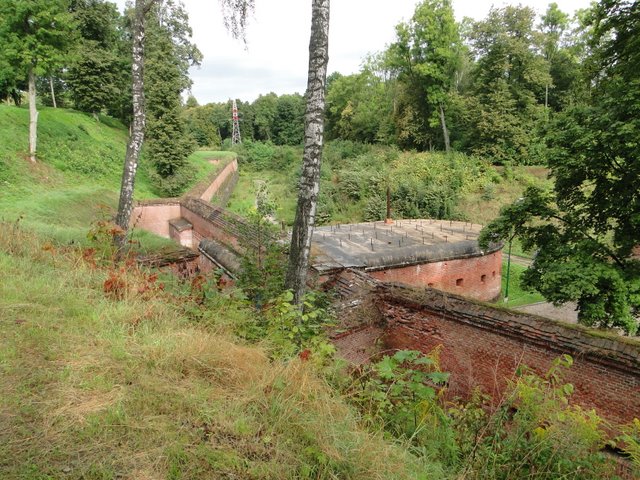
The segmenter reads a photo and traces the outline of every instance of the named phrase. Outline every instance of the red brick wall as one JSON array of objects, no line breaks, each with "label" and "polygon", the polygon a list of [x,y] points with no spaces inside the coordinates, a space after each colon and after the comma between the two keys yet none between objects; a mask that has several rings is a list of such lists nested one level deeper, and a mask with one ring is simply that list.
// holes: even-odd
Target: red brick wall
[{"label": "red brick wall", "polygon": [[448,297],[438,301],[438,308],[430,308],[430,304],[393,298],[387,295],[378,304],[387,323],[383,338],[386,347],[392,349],[415,349],[427,352],[442,344],[441,361],[443,370],[451,373],[448,393],[465,397],[477,386],[497,400],[505,388],[507,378],[511,378],[519,365],[526,365],[541,374],[546,372],[555,358],[564,353],[570,354],[574,359],[574,366],[565,372],[564,379],[576,388],[571,400],[587,409],[595,408],[600,415],[614,424],[627,423],[640,416],[640,342],[626,341],[590,335],[586,330],[575,326],[566,327],[554,321],[509,312],[469,303],[465,311],[463,299]]},{"label": "red brick wall", "polygon": [[234,175],[238,170],[238,164],[236,158],[227,164],[211,183],[198,198],[210,202],[213,197],[218,191],[225,183],[231,175]]},{"label": "red brick wall", "polygon": [[[162,199],[139,202],[133,207],[130,223],[132,227],[146,230],[166,238],[172,238],[168,221],[183,216],[194,225],[194,231],[196,227],[194,221],[197,215],[193,214],[185,216],[185,209],[181,205],[181,199]],[[231,177],[237,174],[238,166],[236,159],[230,162],[213,178],[208,186],[204,187],[198,185],[186,195],[194,194],[208,202]],[[199,229],[192,238],[187,235],[182,235],[178,241],[183,245],[196,248],[203,235],[209,234],[209,228],[202,223],[207,221],[200,218],[198,222]]]},{"label": "red brick wall", "polygon": [[420,287],[430,287],[452,293],[463,295],[477,300],[486,301],[494,300],[500,295],[501,285],[502,252],[498,251],[488,255],[408,266],[404,267],[368,272],[372,277],[385,282],[393,282]]},{"label": "red brick wall", "polygon": [[197,248],[201,240],[205,238],[210,238],[235,248],[239,248],[239,243],[237,238],[230,234],[225,232],[221,229],[205,218],[183,205],[181,209],[181,216],[193,225],[193,230],[192,238],[193,244],[193,248]]},{"label": "red brick wall", "polygon": [[180,217],[180,204],[178,199],[171,203],[164,203],[160,202],[156,204],[146,203],[140,203],[133,208],[130,220],[130,224],[132,228],[137,228],[149,231],[165,238],[170,238],[169,220]]}]

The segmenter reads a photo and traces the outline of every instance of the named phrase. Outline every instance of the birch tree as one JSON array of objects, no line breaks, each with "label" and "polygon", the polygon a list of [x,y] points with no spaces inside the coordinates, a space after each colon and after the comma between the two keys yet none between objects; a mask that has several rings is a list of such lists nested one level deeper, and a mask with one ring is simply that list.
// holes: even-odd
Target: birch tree
[{"label": "birch tree", "polygon": [[18,77],[23,76],[27,78],[28,84],[29,118],[29,157],[32,162],[36,163],[37,131],[38,112],[36,106],[36,76],[47,73],[53,68],[61,64],[70,41],[73,37],[71,16],[68,12],[68,0],[2,0],[0,4],[0,43],[3,55]]},{"label": "birch tree", "polygon": [[[132,59],[132,93],[133,117],[129,142],[127,148],[124,164],[116,223],[121,230],[114,240],[120,253],[125,245],[133,204],[133,198],[136,173],[144,140],[144,132],[146,119],[145,115],[144,94],[144,61],[145,19],[146,15],[158,0],[136,0],[134,9]],[[248,17],[253,10],[254,0],[220,0],[223,11],[225,25],[234,37],[243,39]]]},{"label": "birch tree", "polygon": [[135,0],[132,40],[132,95],[133,117],[130,129],[131,133],[127,147],[121,184],[118,211],[116,217],[116,224],[121,228],[121,233],[115,237],[117,247],[120,252],[124,247],[133,205],[133,197],[136,173],[144,138],[145,119],[144,98],[144,52],[145,30],[145,16],[157,0]]},{"label": "birch tree", "polygon": [[312,0],[312,20],[309,53],[308,83],[306,95],[307,101],[305,117],[305,127],[303,161],[296,214],[290,247],[286,287],[293,291],[294,303],[300,305],[305,291],[308,264],[318,199],[320,171],[323,143],[326,75],[327,73],[330,0]]}]

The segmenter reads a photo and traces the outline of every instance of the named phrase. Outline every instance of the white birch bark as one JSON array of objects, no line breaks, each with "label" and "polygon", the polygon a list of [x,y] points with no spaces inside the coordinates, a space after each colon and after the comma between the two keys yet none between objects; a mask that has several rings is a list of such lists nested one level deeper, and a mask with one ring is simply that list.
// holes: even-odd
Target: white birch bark
[{"label": "white birch bark", "polygon": [[133,198],[136,172],[144,139],[145,120],[143,67],[144,63],[145,15],[148,8],[143,0],[135,0],[135,16],[133,30],[132,71],[133,117],[130,131],[131,131],[124,164],[116,223],[122,230],[122,234],[116,236],[116,245],[120,252],[125,247],[130,218],[133,206]]},{"label": "white birch bark", "polygon": [[29,158],[32,163],[36,163],[37,130],[38,111],[36,105],[36,87],[35,83],[36,79],[34,65],[29,66],[28,79],[29,114],[30,119],[29,126]]},{"label": "white birch bark", "polygon": [[316,214],[323,141],[326,78],[328,59],[328,44],[330,0],[312,0],[312,20],[309,53],[308,83],[306,97],[305,130],[303,162],[297,207],[290,248],[286,287],[293,292],[295,304],[300,305],[305,291],[309,256]]}]

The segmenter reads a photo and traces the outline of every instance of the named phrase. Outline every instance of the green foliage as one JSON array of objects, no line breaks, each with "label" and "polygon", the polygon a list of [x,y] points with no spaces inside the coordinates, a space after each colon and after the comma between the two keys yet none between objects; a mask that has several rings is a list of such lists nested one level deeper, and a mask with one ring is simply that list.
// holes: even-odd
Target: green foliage
[{"label": "green foliage", "polygon": [[327,326],[331,325],[333,321],[324,308],[318,306],[321,302],[321,298],[312,291],[306,294],[301,306],[293,304],[293,295],[289,290],[276,297],[267,308],[264,315],[266,337],[275,347],[274,355],[283,358],[290,358],[298,353],[305,359],[311,357],[316,361],[321,363],[332,356],[336,348],[329,342],[324,333]]},{"label": "green foliage", "polygon": [[[437,387],[447,382],[448,374],[441,372],[435,356],[425,356],[420,351],[406,350],[399,350],[392,356],[385,356],[379,361],[373,364],[361,377],[362,389],[357,392],[356,401],[364,412],[367,420],[392,432],[396,435],[412,439],[416,438],[424,428],[429,428],[436,406]],[[437,412],[438,416],[443,412]]]},{"label": "green foliage", "polygon": [[0,42],[3,46],[3,56],[16,70],[17,74],[24,78],[30,68],[34,68],[37,74],[45,74],[53,68],[61,65],[70,41],[73,35],[73,24],[69,9],[69,2],[65,0],[13,0],[1,2],[0,7]]},{"label": "green foliage", "polygon": [[213,121],[213,108],[209,105],[203,107],[193,106],[187,108],[183,111],[182,115],[186,123],[186,130],[193,138],[199,147],[219,148],[222,142],[219,131]]},{"label": "green foliage", "polygon": [[485,245],[490,241],[507,240],[515,235],[519,237],[525,250],[538,252],[531,267],[523,275],[523,285],[540,292],[547,300],[560,304],[570,301],[578,301],[579,320],[586,325],[610,328],[620,328],[631,334],[637,330],[637,322],[632,312],[638,308],[638,287],[636,261],[631,259],[625,260],[618,257],[612,248],[610,237],[596,234],[588,227],[581,226],[575,211],[561,211],[553,204],[554,195],[532,187],[527,189],[521,200],[503,209],[500,217],[494,221],[483,230],[480,241]]},{"label": "green foliage", "polygon": [[188,67],[199,64],[201,55],[196,46],[190,42],[191,32],[183,6],[170,2],[157,6],[148,14],[147,27],[148,44],[145,55],[145,90],[148,120],[146,130],[146,152],[155,170],[154,178],[158,190],[163,196],[176,196],[192,179],[194,173],[187,160],[190,153],[196,149],[193,140],[188,134],[182,111],[181,92],[190,86]]},{"label": "green foliage", "polygon": [[391,105],[392,99],[387,86],[381,77],[374,71],[377,67],[370,62],[360,73],[347,76],[336,75],[328,85],[326,101],[326,129],[328,138],[369,143],[387,143],[392,140],[392,127],[388,112],[392,109]]},{"label": "green foliage", "polygon": [[640,474],[640,419],[635,418],[631,424],[623,426],[622,430],[622,434],[618,437],[622,450],[627,454],[633,465],[634,473]]},{"label": "green foliage", "polygon": [[562,382],[562,371],[572,365],[572,358],[566,355],[557,359],[545,376],[539,376],[524,367],[520,369],[518,377],[511,382],[496,410],[489,414],[484,410],[481,397],[477,396],[474,403],[452,409],[453,422],[461,450],[462,472],[465,478],[480,479],[503,479],[536,477],[550,480],[558,478],[589,479],[610,478],[613,466],[599,450],[605,445],[606,437],[601,420],[594,411],[584,411],[580,407],[568,404],[574,386]]},{"label": "green foliage", "polygon": [[273,141],[274,131],[273,133],[274,122],[277,114],[278,102],[278,96],[272,92],[266,95],[261,95],[253,102],[252,107],[255,113],[253,139],[260,141]]},{"label": "green foliage", "polygon": [[[449,378],[438,367],[438,349],[427,356],[415,351],[399,351],[365,368],[350,394],[369,423],[379,426],[396,436],[408,440],[413,451],[430,459],[438,459],[452,475],[473,479],[506,479],[534,477],[552,480],[557,478],[588,479],[610,478],[616,466],[600,451],[607,442],[603,421],[592,411],[585,411],[569,402],[574,387],[562,381],[563,372],[572,365],[572,358],[567,355],[558,358],[544,376],[537,375],[524,366],[518,369],[516,377],[510,381],[497,406],[488,404],[491,399],[478,391],[465,403],[445,402],[443,383]],[[632,441],[629,448],[633,451],[634,425],[626,430]]]},{"label": "green foliage", "polygon": [[291,95],[283,95],[278,98],[275,115],[273,119],[272,133],[274,143],[278,145],[288,145],[293,146],[302,144],[304,132],[304,126],[305,100],[301,95],[297,94]]},{"label": "green foliage", "polygon": [[[452,154],[448,155],[433,153],[431,154],[403,155],[394,163],[389,174],[389,183],[391,188],[393,215],[402,218],[440,218],[450,219],[458,217],[455,207],[463,194],[472,190],[479,188],[491,178],[489,173],[490,167],[486,162],[479,159],[458,154]],[[378,196],[383,196],[381,191]]]},{"label": "green foliage", "polygon": [[256,171],[271,170],[289,172],[297,169],[302,156],[301,149],[296,147],[288,146],[279,146],[269,142],[258,142],[246,141],[241,144],[234,147],[234,151],[237,152],[240,164],[251,169]]},{"label": "green foliage", "polygon": [[[482,240],[509,238],[515,234],[521,237],[525,249],[539,252],[524,279],[525,284],[541,292],[547,299],[557,303],[578,301],[580,321],[587,325],[620,329],[632,335],[638,330],[638,312],[640,308],[640,265],[632,251],[640,242],[640,210],[636,200],[640,171],[637,159],[640,155],[639,143],[629,140],[640,136],[640,124],[637,113],[640,102],[640,84],[633,73],[638,63],[635,38],[630,32],[637,28],[638,21],[627,2],[610,2],[596,9],[594,43],[591,61],[594,69],[593,91],[587,105],[577,105],[568,109],[555,120],[549,142],[551,148],[548,163],[555,181],[554,193],[532,188],[527,191],[522,201],[505,209],[499,218],[489,226]],[[614,41],[610,35],[614,29],[618,33]]]},{"label": "green foliage", "polygon": [[254,304],[259,309],[284,291],[284,281],[286,264],[285,260],[286,256],[285,245],[276,241],[274,226],[267,220],[263,209],[260,213],[254,209],[248,218],[248,224],[244,227],[250,229],[257,243],[249,245],[244,245],[244,253],[241,259],[241,269],[238,276],[237,284]]},{"label": "green foliage", "polygon": [[396,42],[389,47],[386,53],[386,63],[389,69],[395,72],[401,85],[399,106],[395,110],[397,134],[400,144],[408,148],[417,148],[425,150],[436,145],[443,145],[443,134],[441,128],[440,109],[445,110],[459,70],[463,52],[458,26],[454,17],[452,3],[447,0],[424,0],[417,5],[411,21],[399,24],[396,28]]},{"label": "green foliage", "polygon": [[490,158],[498,164],[513,163],[538,164],[545,158],[537,156],[541,122],[544,117],[544,88],[550,84],[549,67],[547,60],[538,53],[540,46],[540,37],[534,29],[535,12],[531,8],[509,6],[501,9],[492,9],[485,20],[474,24],[470,37],[474,55],[479,59],[474,67],[472,92],[473,96],[468,98],[466,108],[471,115],[472,132],[467,145],[474,153]]},{"label": "green foliage", "polygon": [[[130,96],[130,60],[130,54],[125,56],[124,39],[122,35],[122,19],[115,4],[94,0],[73,1],[72,14],[77,24],[79,38],[72,47],[65,75],[65,81],[76,109],[86,112],[97,114],[105,108],[111,112],[116,112],[121,98]],[[120,119],[126,120],[127,116]]]}]

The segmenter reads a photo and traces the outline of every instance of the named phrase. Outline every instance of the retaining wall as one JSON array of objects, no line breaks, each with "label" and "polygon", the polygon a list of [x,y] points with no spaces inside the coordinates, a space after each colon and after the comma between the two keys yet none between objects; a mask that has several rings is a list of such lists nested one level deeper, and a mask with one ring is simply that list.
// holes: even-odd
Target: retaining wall
[{"label": "retaining wall", "polygon": [[432,290],[420,291],[395,286],[377,287],[376,304],[384,319],[383,344],[388,349],[414,349],[427,352],[441,345],[441,362],[443,370],[451,373],[448,391],[450,395],[468,396],[477,386],[497,400],[504,390],[508,378],[512,378],[519,365],[526,365],[540,374],[544,374],[559,355],[568,354],[574,358],[574,365],[564,375],[564,379],[576,388],[571,400],[587,409],[595,408],[600,415],[614,424],[628,423],[640,415],[640,341],[607,333],[596,332],[580,326],[569,325],[545,318],[490,307],[455,296]]},{"label": "retaining wall", "polygon": [[237,159],[232,159],[225,164],[222,168],[213,173],[206,179],[198,184],[186,194],[186,196],[198,198],[216,205],[223,206],[226,204],[232,193],[239,176]]},{"label": "retaining wall", "polygon": [[165,238],[170,238],[170,231],[169,220],[180,217],[180,199],[173,198],[171,199],[160,199],[137,202],[132,211],[130,219],[130,224],[131,228],[139,228],[153,233]]},{"label": "retaining wall", "polygon": [[[209,203],[213,198],[218,206],[224,205],[230,196],[238,178],[238,167],[237,160],[233,159],[214,172],[205,180],[201,182],[188,192],[183,198],[155,199],[137,202],[132,211],[130,222],[131,228],[138,228],[149,231],[165,238],[174,238],[182,244],[192,247],[197,246],[201,238],[208,235],[211,229],[206,220],[197,218],[192,214],[194,209],[190,209],[183,205],[195,199],[214,209],[213,204]],[[171,236],[172,230],[169,222],[180,217],[185,217],[193,226],[193,232],[183,232],[178,236],[175,231],[173,237]],[[190,245],[186,245],[188,239]]]},{"label": "retaining wall", "polygon": [[501,290],[502,251],[500,250],[486,255],[413,265],[367,272],[375,279],[386,282],[400,283],[411,286],[422,287],[426,286],[452,293],[459,294],[481,301],[490,301],[499,297]]}]

